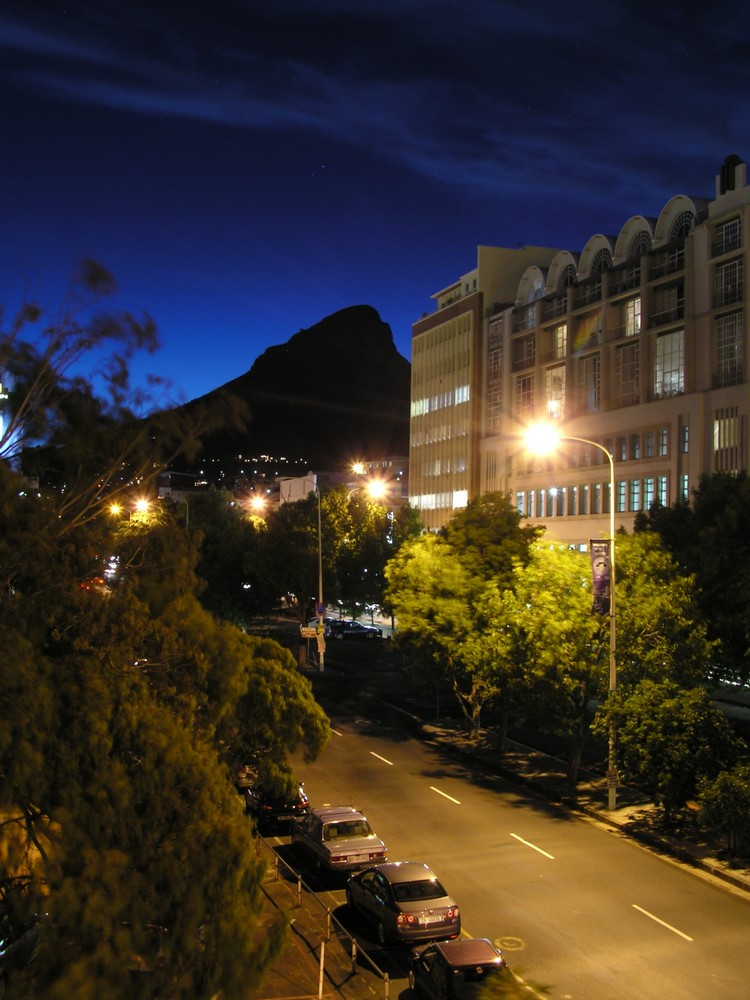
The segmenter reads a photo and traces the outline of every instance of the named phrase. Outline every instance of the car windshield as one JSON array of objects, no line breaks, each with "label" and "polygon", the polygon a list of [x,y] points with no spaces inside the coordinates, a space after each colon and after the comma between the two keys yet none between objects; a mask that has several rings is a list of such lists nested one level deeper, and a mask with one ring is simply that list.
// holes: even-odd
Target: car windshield
[{"label": "car windshield", "polygon": [[323,839],[326,841],[359,837],[364,837],[372,835],[372,830],[368,822],[362,818],[357,820],[347,820],[324,825]]},{"label": "car windshield", "polygon": [[416,881],[401,883],[397,883],[393,885],[393,891],[395,898],[398,902],[433,899],[443,897],[447,895],[444,889],[437,879],[425,879]]}]

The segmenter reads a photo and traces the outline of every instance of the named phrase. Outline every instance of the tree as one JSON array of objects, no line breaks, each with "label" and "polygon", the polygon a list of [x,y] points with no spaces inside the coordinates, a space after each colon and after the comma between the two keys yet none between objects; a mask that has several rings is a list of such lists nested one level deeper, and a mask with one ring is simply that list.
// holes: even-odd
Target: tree
[{"label": "tree", "polygon": [[745,683],[750,676],[750,539],[746,528],[750,514],[750,479],[745,471],[738,474],[720,473],[702,477],[692,499],[692,506],[682,503],[667,509],[656,507],[638,521],[639,530],[657,532],[685,572],[695,575],[698,602],[711,639],[718,641],[707,667],[713,683],[724,681]]},{"label": "tree", "polygon": [[703,777],[698,784],[698,796],[701,820],[707,825],[721,830],[727,836],[727,846],[730,854],[750,851],[750,764],[740,764],[729,770],[721,772],[713,778]]},{"label": "tree", "polygon": [[617,733],[616,752],[619,766],[630,780],[643,784],[656,803],[662,805],[665,825],[671,825],[675,813],[695,794],[702,779],[712,779],[735,763],[741,746],[724,717],[704,688],[681,689],[674,681],[658,682],[648,679],[638,684],[630,693],[610,699],[595,724],[602,732],[614,721]]},{"label": "tree", "polygon": [[520,517],[505,496],[490,494],[473,502],[452,520],[440,536],[424,535],[404,544],[386,568],[387,602],[399,620],[398,642],[410,658],[415,675],[425,683],[449,684],[471,733],[477,733],[483,708],[499,696],[501,688],[498,666],[498,647],[505,649],[505,639],[501,634],[491,641],[489,624],[499,591],[512,584],[514,560],[523,564],[529,557],[529,548],[538,531],[520,525]]},{"label": "tree", "polygon": [[527,566],[516,566],[514,587],[507,592],[494,628],[506,630],[515,661],[524,664],[523,679],[529,705],[526,713],[536,703],[536,712],[547,730],[565,737],[568,742],[568,780],[575,785],[584,746],[598,701],[604,697],[607,688],[609,667],[608,617],[593,613],[589,558],[584,554],[539,542],[533,548]]},{"label": "tree", "polygon": [[[103,434],[92,429],[91,456],[76,452],[84,435],[65,399],[67,380],[50,365],[44,394],[26,393],[42,415],[28,424],[45,447],[52,438],[59,468],[79,470],[64,492],[45,489],[33,497],[7,463],[0,463],[0,635],[7,652],[0,688],[0,901],[16,927],[39,915],[34,962],[12,972],[11,995],[20,998],[179,996],[243,996],[278,950],[284,928],[279,923],[269,935],[259,924],[261,867],[252,851],[252,828],[231,785],[234,763],[251,753],[270,752],[279,773],[288,772],[287,756],[296,746],[316,755],[328,737],[328,722],[288,652],[268,640],[255,640],[211,616],[196,600],[198,547],[167,509],[115,524],[104,501],[127,436],[115,413]],[[78,377],[76,413],[96,413],[98,404],[90,386]],[[5,359],[34,358],[34,349],[4,338]],[[150,445],[131,447],[131,468],[144,467],[156,456]],[[119,581],[103,585],[103,568],[113,555],[118,558]],[[63,331],[54,332],[58,359],[71,356]],[[139,964],[150,970],[147,976],[129,971]],[[87,478],[100,462],[106,474]]]}]

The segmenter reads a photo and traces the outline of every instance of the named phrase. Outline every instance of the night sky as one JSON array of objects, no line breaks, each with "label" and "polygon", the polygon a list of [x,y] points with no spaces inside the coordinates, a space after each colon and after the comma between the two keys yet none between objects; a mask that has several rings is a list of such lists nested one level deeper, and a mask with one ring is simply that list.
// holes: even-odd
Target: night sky
[{"label": "night sky", "polygon": [[160,331],[162,349],[133,368],[136,383],[149,372],[171,379],[173,400],[196,398],[245,372],[264,349],[348,305],[371,304],[392,328],[399,352],[410,359],[411,323],[435,308],[430,296],[476,266],[476,245],[545,245],[579,251],[593,233],[615,234],[634,213],[655,216],[675,193],[713,197],[715,176],[728,153],[750,158],[749,22],[744,1],[711,3],[573,2],[478,0],[246,0],[75,2],[4,0],[0,12],[1,159],[0,164],[0,302],[4,308],[4,327],[24,295],[56,308],[76,261],[90,256],[105,265],[118,280],[117,306],[152,315]]}]

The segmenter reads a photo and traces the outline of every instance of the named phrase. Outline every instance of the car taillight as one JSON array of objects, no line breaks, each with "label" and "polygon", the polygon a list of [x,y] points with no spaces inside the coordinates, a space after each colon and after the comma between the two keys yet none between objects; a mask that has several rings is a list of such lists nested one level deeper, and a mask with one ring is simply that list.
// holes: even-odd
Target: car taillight
[{"label": "car taillight", "polygon": [[410,924],[414,924],[418,923],[418,919],[415,915],[409,914],[400,913],[397,918],[397,923],[400,925]]},{"label": "car taillight", "polygon": [[459,910],[458,906],[452,906],[448,908],[446,915],[448,919],[457,919],[459,916]]}]

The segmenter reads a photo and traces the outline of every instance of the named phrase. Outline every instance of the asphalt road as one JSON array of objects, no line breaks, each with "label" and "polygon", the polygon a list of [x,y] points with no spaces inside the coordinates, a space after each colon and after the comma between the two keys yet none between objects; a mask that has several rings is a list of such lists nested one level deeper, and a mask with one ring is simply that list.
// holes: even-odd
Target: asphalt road
[{"label": "asphalt road", "polygon": [[[428,862],[461,906],[464,932],[474,937],[488,937],[501,947],[512,968],[540,996],[570,1000],[697,1000],[745,997],[750,979],[750,950],[746,945],[750,923],[750,901],[743,894],[651,853],[607,828],[575,816],[410,737],[386,709],[361,714],[350,702],[348,707],[327,704],[334,733],[325,753],[313,764],[296,761],[312,805],[351,803],[365,810],[376,832],[388,843],[390,859]],[[405,953],[398,947],[378,951],[367,928],[359,927],[364,945],[392,978],[392,997],[406,989]],[[318,888],[341,920],[352,924],[344,906],[344,885],[329,883]],[[340,691],[357,687],[342,683]]]}]

